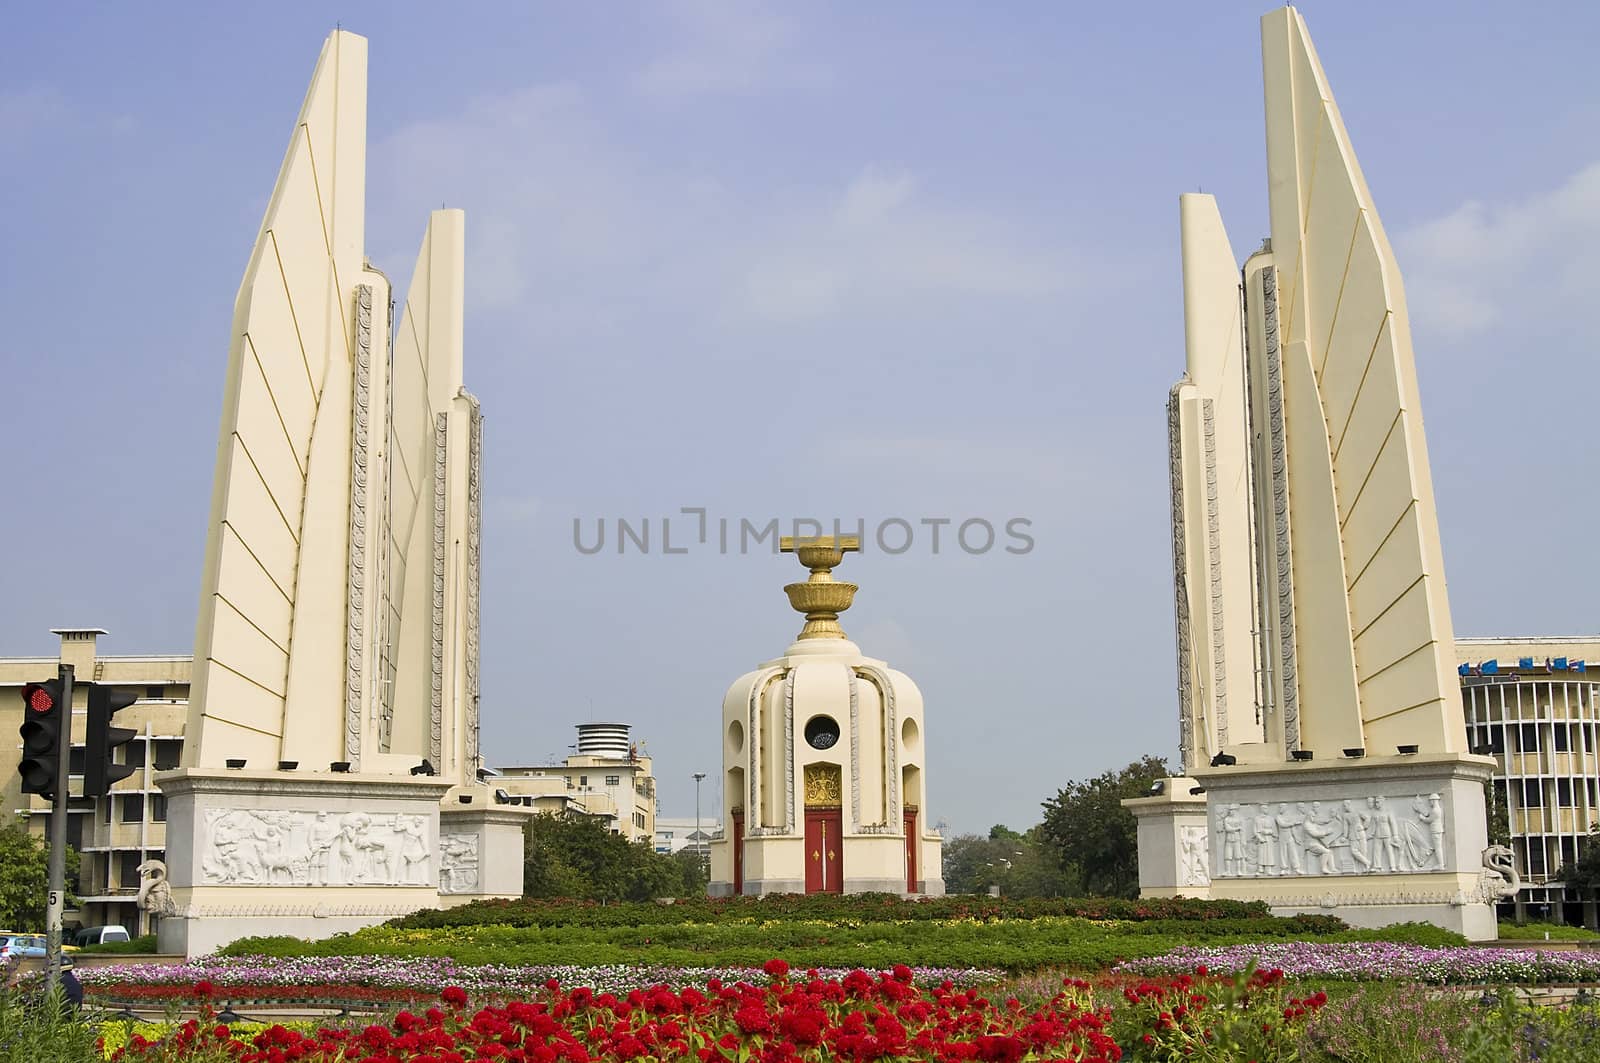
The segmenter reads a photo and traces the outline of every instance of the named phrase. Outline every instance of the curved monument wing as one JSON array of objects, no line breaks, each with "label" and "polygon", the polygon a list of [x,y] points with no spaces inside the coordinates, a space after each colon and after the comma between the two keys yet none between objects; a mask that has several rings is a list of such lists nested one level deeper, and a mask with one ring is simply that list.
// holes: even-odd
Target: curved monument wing
[{"label": "curved monument wing", "polygon": [[441,669],[440,706],[434,705],[434,673],[444,662],[435,652],[436,618],[444,620],[434,606],[435,579],[444,579],[444,571],[436,571],[436,547],[442,548],[449,531],[444,519],[458,508],[460,500],[445,497],[452,479],[444,466],[451,402],[462,387],[464,315],[464,214],[458,210],[439,210],[432,213],[395,331],[391,386],[387,610],[384,642],[394,745],[433,757],[438,768],[443,700],[448,697]]},{"label": "curved monument wing", "polygon": [[1179,640],[1181,751],[1186,768],[1231,743],[1262,741],[1262,729],[1255,708],[1250,478],[1240,274],[1214,197],[1191,193],[1180,197],[1187,373],[1171,393],[1169,415],[1176,607]]},{"label": "curved monument wing", "polygon": [[[340,506],[319,503],[312,476],[319,450],[349,453],[354,286],[362,271],[365,128],[366,40],[353,34],[335,31],[325,42],[236,299],[196,640],[196,665],[185,759],[188,764],[220,767],[224,758],[247,757],[255,766],[268,767],[280,758],[293,641],[326,634],[297,630],[296,616],[314,612],[331,618],[337,638],[323,652],[337,668],[343,660],[344,581],[308,580],[302,551],[309,538],[344,522],[318,518]],[[338,494],[348,512],[348,456]],[[338,531],[339,543],[324,546],[344,556],[346,532]]]},{"label": "curved monument wing", "polygon": [[1380,749],[1419,739],[1429,751],[1463,751],[1466,745],[1454,674],[1453,635],[1407,315],[1399,272],[1320,63],[1298,12],[1287,7],[1262,18],[1273,256],[1278,266],[1291,512],[1295,531],[1295,614],[1305,746],[1327,748],[1361,744]]}]

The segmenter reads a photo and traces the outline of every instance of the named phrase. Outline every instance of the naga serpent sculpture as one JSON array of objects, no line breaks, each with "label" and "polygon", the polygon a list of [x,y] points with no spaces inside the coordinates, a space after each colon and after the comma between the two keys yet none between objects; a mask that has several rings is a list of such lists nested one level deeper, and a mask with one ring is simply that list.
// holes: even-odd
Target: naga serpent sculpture
[{"label": "naga serpent sculpture", "polygon": [[138,907],[158,916],[173,916],[178,913],[167,878],[167,868],[163,861],[152,859],[140,863],[136,869],[141,878],[141,882],[136,901]]},{"label": "naga serpent sculpture", "polygon": [[1516,869],[1513,849],[1502,845],[1491,845],[1482,851],[1482,862],[1485,870],[1481,877],[1485,894],[1495,897],[1513,897],[1522,889],[1522,880]]}]

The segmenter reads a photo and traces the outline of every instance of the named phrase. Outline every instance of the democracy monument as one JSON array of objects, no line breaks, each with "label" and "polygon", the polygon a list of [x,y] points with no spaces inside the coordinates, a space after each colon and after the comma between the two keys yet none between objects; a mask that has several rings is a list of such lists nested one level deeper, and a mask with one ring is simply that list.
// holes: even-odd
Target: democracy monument
[{"label": "democracy monument", "polygon": [[[324,937],[425,908],[521,895],[524,807],[499,804],[481,780],[478,683],[482,411],[463,384],[464,218],[458,210],[433,211],[399,313],[388,278],[364,257],[367,41],[338,30],[324,44],[238,293],[232,325],[182,766],[156,778],[168,798],[167,866],[146,866],[161,951],[198,956],[246,934]],[[1179,197],[1187,366],[1168,403],[1181,773],[1135,800],[1142,893],[1266,901],[1277,913],[1327,911],[1360,926],[1426,920],[1481,940],[1496,936],[1492,900],[1517,887],[1507,853],[1487,846],[1484,789],[1496,762],[1467,751],[1438,526],[1403,289],[1397,266],[1302,18],[1290,7],[1262,19],[1271,237],[1239,266],[1212,196]],[[916,896],[942,895],[941,837],[928,827],[923,698],[911,678],[864,654],[839,625],[858,588],[831,575],[859,539],[820,536],[781,541],[810,574],[783,589],[806,624],[786,651],[736,680],[724,697],[719,729],[726,831],[711,844],[712,895],[881,891]]]},{"label": "democracy monument", "polygon": [[464,225],[458,209],[432,212],[402,309],[395,314],[390,281],[364,256],[367,41],[339,30],[324,43],[240,287],[233,318],[196,637],[193,682],[182,764],[156,780],[169,798],[166,882],[158,934],[161,952],[198,955],[243,935],[270,933],[322,938],[422,908],[522,894],[521,814],[494,805],[478,779],[478,616],[482,420],[478,402],[463,386]]},{"label": "democracy monument", "polygon": [[1485,940],[1497,936],[1492,901],[1515,886],[1505,854],[1487,848],[1484,791],[1495,761],[1469,753],[1459,699],[1451,619],[1404,292],[1398,267],[1302,17],[1287,7],[1262,18],[1271,237],[1239,267],[1211,195],[1179,197],[1187,368],[1169,399],[1171,513],[1178,659],[1179,742],[1183,776],[1158,783],[1156,795],[1126,802],[1137,818],[1141,887],[1146,897],[1179,895],[1266,901],[1279,913],[1329,911],[1358,926],[1424,920]]},{"label": "democracy monument", "polygon": [[847,553],[861,549],[858,536],[782,538],[781,550],[794,553],[810,573],[807,580],[783,587],[792,607],[807,618],[799,635],[783,654],[735,680],[722,702],[722,752],[726,831],[711,843],[711,895],[877,891],[918,896],[943,895],[941,837],[927,827],[923,710],[921,693],[908,676],[864,655],[840,627],[839,615],[851,606],[857,585],[836,581],[831,574]]}]

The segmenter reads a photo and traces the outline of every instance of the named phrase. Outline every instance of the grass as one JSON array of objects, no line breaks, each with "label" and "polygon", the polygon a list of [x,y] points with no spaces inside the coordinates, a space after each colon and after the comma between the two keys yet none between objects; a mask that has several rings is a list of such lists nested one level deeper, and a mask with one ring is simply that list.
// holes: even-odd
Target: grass
[{"label": "grass", "polygon": [[1501,940],[1522,941],[1600,941],[1600,933],[1581,927],[1575,927],[1565,924],[1534,922],[1519,924],[1509,921],[1500,921],[1499,926],[1499,936]]}]

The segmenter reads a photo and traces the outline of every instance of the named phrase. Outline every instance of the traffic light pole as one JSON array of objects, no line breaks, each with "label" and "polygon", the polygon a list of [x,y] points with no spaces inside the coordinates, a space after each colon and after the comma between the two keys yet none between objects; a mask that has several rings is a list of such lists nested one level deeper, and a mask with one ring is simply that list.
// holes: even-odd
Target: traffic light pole
[{"label": "traffic light pole", "polygon": [[64,910],[65,862],[69,792],[70,751],[72,740],[72,718],[74,666],[62,663],[59,667],[62,721],[57,751],[55,791],[48,852],[47,965],[46,993],[52,993],[60,986],[62,963],[62,930]]}]

